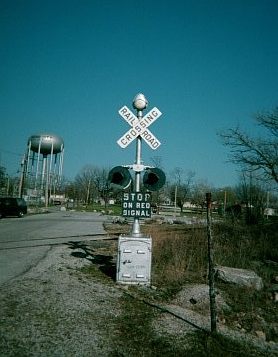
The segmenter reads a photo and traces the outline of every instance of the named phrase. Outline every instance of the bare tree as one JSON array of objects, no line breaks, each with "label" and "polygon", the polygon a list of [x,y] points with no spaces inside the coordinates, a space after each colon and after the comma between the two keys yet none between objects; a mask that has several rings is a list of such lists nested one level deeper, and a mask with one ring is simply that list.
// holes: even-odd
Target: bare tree
[{"label": "bare tree", "polygon": [[206,193],[212,191],[212,187],[205,181],[200,181],[198,182],[194,183],[196,184],[192,187],[191,198],[191,203],[195,204],[198,207],[203,211],[205,209],[206,205]]},{"label": "bare tree", "polygon": [[151,156],[151,161],[154,166],[158,168],[163,169],[162,158],[161,156],[153,156],[152,158]]},{"label": "bare tree", "polygon": [[176,167],[178,168],[175,168],[171,175],[173,178],[174,183],[171,188],[171,197],[172,201],[176,201],[177,206],[180,208],[181,212],[183,212],[183,206],[186,201],[186,199],[188,199],[191,187],[195,174],[191,171],[190,171],[186,173],[185,174],[183,169]]},{"label": "bare tree", "polygon": [[252,174],[249,173],[241,175],[241,180],[240,184],[236,187],[237,195],[239,198],[241,203],[243,203],[245,208],[245,219],[248,224],[256,223],[263,218],[265,210],[267,206],[267,192],[266,188],[262,186],[258,180]]},{"label": "bare tree", "polygon": [[83,167],[79,174],[76,177],[75,181],[79,195],[78,195],[80,200],[81,199],[86,205],[90,204],[91,200],[91,195],[93,187],[93,179],[94,167],[90,165],[85,165],[87,166]]},{"label": "bare tree", "polygon": [[99,196],[100,197],[104,200],[105,206],[105,210],[106,210],[109,197],[109,189],[108,174],[109,170],[104,168],[95,168],[93,176],[93,181]]},{"label": "bare tree", "polygon": [[86,165],[80,172],[76,177],[75,182],[79,195],[80,199],[87,205],[91,203],[95,199],[103,198],[106,204],[107,203],[108,197],[108,170],[104,168],[100,168],[96,166],[90,165]]},{"label": "bare tree", "polygon": [[6,168],[2,166],[0,166],[0,193],[4,193],[6,190]]},{"label": "bare tree", "polygon": [[256,171],[261,174],[263,178],[273,180],[278,184],[278,107],[271,112],[259,114],[255,115],[255,118],[259,126],[266,130],[266,135],[263,134],[259,137],[252,137],[242,131],[238,128],[230,129],[226,132],[219,134],[223,141],[224,145],[231,148],[231,161],[242,166],[245,169],[252,171]]},{"label": "bare tree", "polygon": [[78,191],[76,182],[70,181],[66,181],[65,184],[64,191],[65,189],[65,194],[67,199],[72,199],[76,201],[78,198]]},{"label": "bare tree", "polygon": [[278,136],[278,107],[271,112],[262,113],[258,113],[255,117],[259,124],[267,129],[276,137]]}]

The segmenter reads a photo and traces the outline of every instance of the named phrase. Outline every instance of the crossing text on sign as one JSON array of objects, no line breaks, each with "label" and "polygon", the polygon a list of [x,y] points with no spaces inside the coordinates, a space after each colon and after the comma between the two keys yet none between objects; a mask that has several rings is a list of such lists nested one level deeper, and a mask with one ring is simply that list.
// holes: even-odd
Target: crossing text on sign
[{"label": "crossing text on sign", "polygon": [[157,149],[161,144],[159,140],[147,129],[146,129],[142,131],[140,126],[135,126],[135,127],[131,129],[120,138],[117,142],[122,148],[126,148],[132,141],[140,135],[152,149]]}]

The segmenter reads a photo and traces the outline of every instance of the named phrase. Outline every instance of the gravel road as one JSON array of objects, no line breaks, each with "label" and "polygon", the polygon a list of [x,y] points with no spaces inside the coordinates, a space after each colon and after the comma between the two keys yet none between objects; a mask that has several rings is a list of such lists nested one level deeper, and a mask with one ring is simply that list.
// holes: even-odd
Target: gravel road
[{"label": "gravel road", "polygon": [[41,260],[38,264],[23,275],[3,285],[0,291],[0,356],[60,356],[110,356],[114,349],[113,333],[115,327],[113,322],[120,311],[120,300],[122,292],[115,287],[93,280],[80,272],[80,268],[92,263],[87,260],[72,256],[68,247],[62,246],[50,247],[45,258]]},{"label": "gravel road", "polygon": [[[111,279],[102,273],[94,275],[87,274],[85,270],[92,266],[92,260],[77,243],[50,247],[45,255],[37,264],[21,275],[3,284],[0,289],[0,357],[55,357],[126,356],[159,356],[149,350],[142,348],[142,352],[137,352],[136,348],[140,345],[140,336],[136,336],[134,345],[129,332],[120,342],[117,336],[122,336],[120,332],[119,318],[126,314],[123,300],[129,294],[129,290],[119,286]],[[194,339],[196,342],[196,325],[205,329],[209,328],[209,319],[205,316],[200,316],[192,311],[173,305],[167,305],[158,311],[151,323],[152,329],[150,339],[163,341],[167,340],[168,352],[173,345],[173,354],[166,352],[160,356],[175,356],[174,351],[178,344],[183,352],[180,356],[193,356],[188,351],[194,349]],[[262,346],[264,351],[257,356],[274,356],[278,355],[276,346]],[[195,351],[194,356],[206,356],[205,351]],[[223,334],[231,336],[229,331],[222,330]],[[93,243],[99,246],[103,243],[99,240]],[[95,258],[106,256],[96,253]],[[239,340],[244,336],[239,335],[235,337]],[[248,339],[247,344],[254,343]],[[128,321],[132,329],[132,322]]]}]

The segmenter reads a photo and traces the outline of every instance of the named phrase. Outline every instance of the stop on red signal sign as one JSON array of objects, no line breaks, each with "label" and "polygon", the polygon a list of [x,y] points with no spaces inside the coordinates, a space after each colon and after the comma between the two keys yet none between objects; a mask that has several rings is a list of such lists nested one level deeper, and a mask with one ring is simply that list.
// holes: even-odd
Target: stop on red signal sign
[{"label": "stop on red signal sign", "polygon": [[122,199],[122,216],[127,217],[133,217],[150,218],[151,216],[151,195],[148,193],[133,192],[135,193],[124,193]]}]

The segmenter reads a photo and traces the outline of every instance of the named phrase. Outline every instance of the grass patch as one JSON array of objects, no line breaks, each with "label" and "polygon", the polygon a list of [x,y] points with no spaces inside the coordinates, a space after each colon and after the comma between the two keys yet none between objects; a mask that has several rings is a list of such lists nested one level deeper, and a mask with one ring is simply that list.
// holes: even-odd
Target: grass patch
[{"label": "grass patch", "polygon": [[122,214],[122,209],[121,205],[117,204],[118,205],[107,205],[105,209],[105,206],[97,203],[92,203],[94,204],[84,205],[80,205],[74,208],[78,211],[95,212],[105,212],[106,210],[106,214],[118,216]]},{"label": "grass patch", "polygon": [[202,228],[185,228],[182,224],[176,227],[168,226],[162,226],[146,228],[146,229],[153,239],[153,280],[154,284],[174,291],[186,283],[193,282],[204,282],[206,274],[207,263],[206,258],[207,251],[206,244],[206,231]]},{"label": "grass patch", "polygon": [[122,313],[118,318],[116,322],[115,341],[115,350],[112,357],[121,356],[181,356],[204,357],[210,356],[215,357],[236,357],[271,356],[259,351],[255,348],[242,341],[235,341],[223,336],[210,334],[199,330],[181,333],[177,329],[177,334],[168,333],[164,331],[160,334],[154,327],[157,321],[164,313],[138,300],[126,295],[122,300]]},{"label": "grass patch", "polygon": [[[265,333],[265,340],[278,344],[278,331],[276,319],[277,313],[277,304],[274,300],[270,288],[278,274],[277,265],[277,246],[278,232],[276,223],[250,227],[228,222],[213,224],[212,232],[214,243],[214,264],[241,268],[252,269],[263,279],[264,287],[260,292],[216,282],[216,288],[222,291],[226,300],[230,307],[230,311],[218,313],[218,320],[235,330],[244,333],[250,333],[255,337],[257,332]],[[151,236],[153,245],[152,260],[152,284],[157,287],[156,293],[137,287],[129,287],[136,290],[139,295],[158,302],[170,302],[177,292],[189,283],[208,283],[207,274],[207,236],[206,227],[180,224],[158,224],[154,222],[141,226],[143,233]],[[118,320],[119,330],[116,335],[122,346],[115,352],[115,356],[159,356],[185,355],[192,356],[254,356],[269,355],[254,350],[250,347],[223,337],[207,335],[201,331],[190,337],[186,336],[177,340],[170,336],[159,337],[152,329],[152,322],[160,313],[139,301],[126,297],[123,303],[124,309]],[[110,235],[130,233],[130,225],[110,225],[106,227]],[[194,342],[195,349],[189,350],[187,338]],[[115,246],[114,257],[117,253]],[[123,344],[127,344],[125,351]]]},{"label": "grass patch", "polygon": [[184,338],[174,342],[172,338],[168,336],[162,336],[155,333],[153,327],[153,320],[158,317],[161,313],[151,307],[146,305],[142,302],[127,296],[122,300],[123,310],[117,321],[117,331],[115,331],[115,351],[112,357],[121,356],[155,356],[195,356],[206,356],[205,352],[202,345],[196,344],[198,337],[192,334],[186,337],[190,339],[190,345],[188,342],[184,336]]}]

